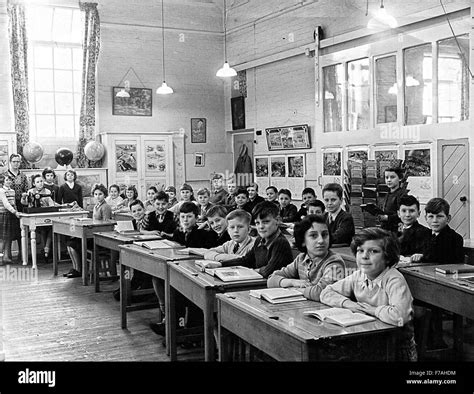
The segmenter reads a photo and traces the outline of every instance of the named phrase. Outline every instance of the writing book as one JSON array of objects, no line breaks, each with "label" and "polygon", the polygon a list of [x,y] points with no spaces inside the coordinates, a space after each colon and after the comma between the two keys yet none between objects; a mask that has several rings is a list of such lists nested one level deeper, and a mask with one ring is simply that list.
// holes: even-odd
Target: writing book
[{"label": "writing book", "polygon": [[334,324],[344,327],[360,324],[376,320],[375,317],[367,315],[360,313],[350,311],[352,310],[341,308],[331,308],[327,309],[318,310],[310,311],[304,311],[303,314],[309,316],[313,316],[323,321]]},{"label": "writing book", "polygon": [[259,279],[264,278],[259,273],[252,269],[246,267],[240,266],[233,266],[231,267],[225,267],[212,269],[206,268],[205,272],[216,277],[225,282],[237,281]]},{"label": "writing book", "polygon": [[273,304],[277,304],[289,302],[300,301],[305,301],[306,299],[302,294],[302,293],[294,289],[286,288],[270,288],[266,289],[260,289],[250,290],[249,293],[252,297],[261,298]]},{"label": "writing book", "polygon": [[445,264],[447,265],[439,266],[435,267],[435,271],[438,273],[444,274],[467,273],[474,273],[474,265],[462,264]]},{"label": "writing book", "polygon": [[181,246],[180,244],[169,240],[155,240],[151,241],[134,241],[133,243],[140,246],[150,249],[161,249],[178,248]]},{"label": "writing book", "polygon": [[372,203],[369,203],[365,204],[361,204],[360,207],[364,210],[375,216],[378,215],[383,215],[384,213],[385,212],[376,205],[377,204]]}]

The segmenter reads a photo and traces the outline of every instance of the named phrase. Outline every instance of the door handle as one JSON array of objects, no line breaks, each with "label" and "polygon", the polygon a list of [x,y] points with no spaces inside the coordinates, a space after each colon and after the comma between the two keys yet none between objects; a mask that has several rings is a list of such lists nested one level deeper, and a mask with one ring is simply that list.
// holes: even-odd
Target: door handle
[{"label": "door handle", "polygon": [[467,197],[465,196],[461,196],[460,199],[461,202],[466,202],[467,201]]}]

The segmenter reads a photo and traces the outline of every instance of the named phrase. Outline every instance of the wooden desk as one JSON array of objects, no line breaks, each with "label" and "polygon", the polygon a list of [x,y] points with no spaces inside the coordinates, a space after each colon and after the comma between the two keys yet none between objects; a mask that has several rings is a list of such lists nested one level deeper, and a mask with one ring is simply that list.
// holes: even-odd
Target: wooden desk
[{"label": "wooden desk", "polygon": [[190,260],[170,263],[169,264],[169,281],[166,290],[170,294],[168,295],[169,305],[166,309],[166,327],[170,341],[170,351],[171,361],[176,361],[177,357],[176,338],[176,316],[175,307],[176,291],[178,291],[201,309],[204,315],[204,337],[205,361],[215,361],[215,350],[213,334],[214,324],[214,313],[217,309],[215,298],[216,294],[225,292],[256,288],[265,288],[267,283],[267,279],[260,279],[244,281],[228,282],[224,282],[208,274],[201,272],[199,268],[195,266],[195,260]]},{"label": "wooden desk", "polygon": [[389,325],[378,320],[345,328],[321,321],[313,317],[304,316],[302,311],[328,308],[328,306],[320,303],[308,300],[275,305],[249,295],[249,291],[243,291],[216,295],[218,307],[218,330],[220,354],[220,361],[229,361],[229,354],[228,350],[232,335],[236,336],[275,359],[279,361],[318,361],[325,360],[330,355],[335,343],[339,346],[346,346],[350,349],[356,348],[367,353],[361,356],[375,359],[380,358],[387,362],[393,360],[395,353],[396,334],[400,328]]},{"label": "wooden desk", "polygon": [[[139,235],[132,236],[130,235],[122,235],[115,231],[109,231],[107,232],[98,232],[94,233],[93,237],[94,241],[94,268],[93,266],[94,278],[95,292],[100,292],[99,264],[97,264],[98,260],[98,251],[99,247],[107,248],[108,249],[119,252],[119,246],[126,244],[131,244],[135,241],[141,240]],[[155,238],[148,238],[145,240],[161,239],[157,234]]]},{"label": "wooden desk", "polygon": [[398,268],[400,272],[404,275],[414,299],[419,300],[454,313],[453,338],[454,336],[454,352],[456,358],[461,357],[463,350],[463,316],[474,320],[474,283],[461,280],[465,277],[471,276],[474,274],[459,274],[456,280],[454,274],[446,275],[436,273],[435,269],[438,265],[418,265],[418,266]]},{"label": "wooden desk", "polygon": [[87,254],[87,239],[92,239],[94,232],[100,232],[112,230],[116,223],[115,221],[105,221],[90,219],[85,220],[67,219],[61,220],[53,220],[53,265],[54,275],[56,276],[58,272],[58,265],[57,252],[59,249],[59,235],[64,235],[81,239],[82,263],[82,277],[83,285],[88,285]]},{"label": "wooden desk", "polygon": [[[24,213],[20,213],[21,241],[22,255],[23,265],[28,265],[28,234],[26,230],[26,226],[29,229],[31,241],[32,265],[35,270],[37,267],[36,234],[36,227],[52,226],[52,221],[56,219],[68,219],[80,217],[87,217],[89,211],[58,211],[60,212],[37,213],[28,214]],[[53,255],[54,253],[54,245],[53,247]]]}]

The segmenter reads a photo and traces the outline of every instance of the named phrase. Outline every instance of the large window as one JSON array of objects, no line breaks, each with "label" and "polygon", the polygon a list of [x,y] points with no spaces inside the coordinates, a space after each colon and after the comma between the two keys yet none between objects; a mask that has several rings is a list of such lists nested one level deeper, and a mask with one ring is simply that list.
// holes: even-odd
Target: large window
[{"label": "large window", "polygon": [[397,121],[397,101],[398,93],[396,69],[396,58],[393,54],[392,56],[383,57],[375,60],[376,96],[376,104],[377,108],[376,113],[376,123],[388,123]]},{"label": "large window", "polygon": [[324,91],[323,106],[324,110],[325,130],[327,132],[338,131],[342,131],[342,94],[344,79],[343,64],[338,64],[323,68]]},{"label": "large window", "polygon": [[348,130],[366,129],[370,127],[370,97],[369,74],[369,58],[365,58],[360,60],[352,61],[347,63],[348,93]]},{"label": "large window", "polygon": [[73,140],[78,138],[79,132],[79,119],[81,100],[82,57],[82,36],[83,28],[82,13],[79,9],[54,7],[33,7],[28,9],[27,15],[29,46],[30,132],[32,139],[51,140]]}]

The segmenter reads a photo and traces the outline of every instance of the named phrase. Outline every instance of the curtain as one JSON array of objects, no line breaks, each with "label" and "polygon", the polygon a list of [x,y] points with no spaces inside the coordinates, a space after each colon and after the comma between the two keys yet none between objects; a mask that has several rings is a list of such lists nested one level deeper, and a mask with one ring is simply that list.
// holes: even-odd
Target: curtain
[{"label": "curtain", "polygon": [[[11,74],[14,111],[15,127],[17,138],[17,153],[23,155],[23,147],[29,140],[29,112],[28,89],[28,74],[27,51],[27,38],[25,14],[25,7],[21,4],[13,4],[9,3],[7,7],[9,22],[8,28],[11,64]],[[25,167],[26,163],[23,159],[21,168]]]},{"label": "curtain", "polygon": [[85,155],[84,150],[85,145],[92,140],[95,140],[95,114],[96,104],[95,100],[96,92],[96,70],[100,47],[100,20],[97,8],[97,3],[79,2],[80,10],[85,13],[85,24],[83,46],[82,94],[81,103],[79,138],[77,149],[76,159],[78,167],[101,167],[102,161],[89,161]]}]

